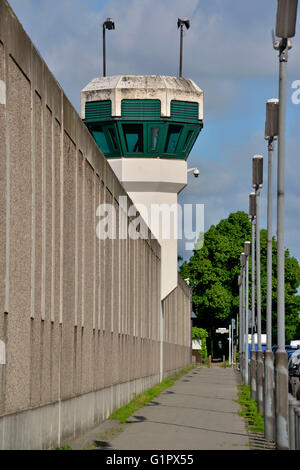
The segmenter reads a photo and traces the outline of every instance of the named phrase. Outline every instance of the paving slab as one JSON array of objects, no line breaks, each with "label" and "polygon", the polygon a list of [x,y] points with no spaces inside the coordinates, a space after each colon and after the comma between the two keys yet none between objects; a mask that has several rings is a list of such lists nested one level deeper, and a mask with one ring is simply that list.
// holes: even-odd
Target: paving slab
[{"label": "paving slab", "polygon": [[[240,408],[237,402],[240,376],[235,369],[216,367],[210,369],[200,367],[194,369],[177,381],[174,385],[163,392],[152,401],[129,418],[129,423],[122,425],[106,422],[90,434],[89,439],[85,437],[85,448],[90,448],[92,443],[87,440],[92,439],[95,447],[110,450],[250,450],[249,438],[244,419],[238,415]],[[73,444],[72,448],[77,448],[83,443],[82,439]]]}]

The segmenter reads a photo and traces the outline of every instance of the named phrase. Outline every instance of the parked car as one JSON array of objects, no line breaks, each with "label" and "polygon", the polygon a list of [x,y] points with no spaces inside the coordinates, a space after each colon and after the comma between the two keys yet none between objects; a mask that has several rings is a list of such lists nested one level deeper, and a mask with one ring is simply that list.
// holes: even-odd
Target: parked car
[{"label": "parked car", "polygon": [[289,382],[289,392],[293,394],[299,401],[300,397],[300,349],[298,349],[292,353],[289,358],[288,364]]},{"label": "parked car", "polygon": [[292,353],[289,359],[288,364],[289,374],[294,375],[298,375],[299,377],[300,371],[300,349],[298,349]]},{"label": "parked car", "polygon": [[[286,351],[288,356],[288,360],[295,351],[300,350],[300,346],[298,345],[286,345],[285,348]],[[276,345],[275,344],[272,348],[272,351],[275,355],[275,353],[277,350],[278,346]]]}]

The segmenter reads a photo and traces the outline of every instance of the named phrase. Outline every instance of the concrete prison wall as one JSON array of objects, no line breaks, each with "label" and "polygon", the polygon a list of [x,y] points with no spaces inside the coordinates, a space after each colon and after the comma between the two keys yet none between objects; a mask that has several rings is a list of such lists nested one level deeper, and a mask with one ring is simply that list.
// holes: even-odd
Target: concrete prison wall
[{"label": "concrete prison wall", "polygon": [[183,279],[178,274],[178,286],[165,300],[163,304],[164,320],[164,329],[163,333],[164,337],[163,364],[164,375],[171,375],[191,362],[191,323],[190,316],[191,312],[190,297],[190,293],[189,288]]},{"label": "concrete prison wall", "polygon": [[[108,417],[111,412],[129,401],[132,397],[157,383],[163,376],[181,368],[189,362],[190,333],[189,292],[182,280],[165,303],[165,317],[161,322],[160,281],[160,244],[149,235],[148,239],[97,239],[97,207],[104,202],[111,204],[119,211],[119,197],[126,193],[86,128],[43,61],[5,0],[0,0],[0,449],[38,449],[53,448],[93,427]],[[131,220],[124,215],[126,227]]]}]

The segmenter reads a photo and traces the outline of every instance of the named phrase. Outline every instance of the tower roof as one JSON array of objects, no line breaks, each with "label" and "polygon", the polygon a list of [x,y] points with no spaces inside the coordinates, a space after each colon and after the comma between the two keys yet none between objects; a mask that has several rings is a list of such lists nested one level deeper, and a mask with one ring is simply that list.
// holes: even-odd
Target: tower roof
[{"label": "tower roof", "polygon": [[81,117],[85,120],[85,102],[111,100],[112,104],[112,116],[117,117],[121,116],[121,104],[122,100],[152,99],[161,100],[161,117],[171,117],[171,101],[174,100],[192,102],[199,104],[199,120],[203,120],[203,92],[192,79],[157,75],[119,75],[117,76],[94,78],[81,92]]}]

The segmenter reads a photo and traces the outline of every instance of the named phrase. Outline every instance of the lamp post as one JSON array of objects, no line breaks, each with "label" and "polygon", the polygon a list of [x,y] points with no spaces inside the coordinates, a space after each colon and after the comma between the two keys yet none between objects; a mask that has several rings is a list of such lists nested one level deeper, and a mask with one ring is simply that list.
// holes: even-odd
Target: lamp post
[{"label": "lamp post", "polygon": [[255,341],[254,337],[255,319],[255,230],[256,208],[256,196],[254,192],[249,195],[249,215],[251,222],[252,233],[251,240],[251,264],[252,262],[251,271],[251,308],[252,312],[251,317],[251,345],[250,368],[250,379],[251,399],[256,400],[256,363]]},{"label": "lamp post", "polygon": [[228,344],[229,342],[228,346],[229,360],[229,365],[232,365],[232,354],[231,356],[232,350],[232,327],[230,323],[229,327],[229,331]]},{"label": "lamp post", "polygon": [[249,308],[249,260],[251,243],[247,241],[244,243],[245,265],[245,288],[246,286],[245,295],[245,313],[244,338],[245,360],[245,383],[247,386],[249,382],[248,365],[248,340],[249,320],[248,316]]},{"label": "lamp post", "polygon": [[239,367],[241,371],[241,360],[240,362],[241,354],[241,349],[240,345],[241,341],[241,325],[242,305],[242,271],[241,269],[240,274],[238,277],[239,295],[239,314],[237,318],[237,331],[236,346],[238,347],[239,355]]},{"label": "lamp post", "polygon": [[277,337],[278,348],[276,352],[276,378],[275,382],[276,410],[276,443],[279,450],[289,449],[288,428],[288,380],[287,357],[285,349],[285,292],[284,294],[285,280],[284,239],[284,195],[285,187],[284,183],[285,173],[285,139],[286,117],[286,73],[288,57],[288,50],[291,46],[289,39],[295,36],[297,12],[298,0],[278,0],[276,27],[276,34],[281,40],[277,48],[279,51],[279,111],[278,134],[278,162],[277,185]]},{"label": "lamp post", "polygon": [[257,303],[257,350],[256,354],[257,386],[257,398],[258,412],[263,412],[263,359],[261,339],[261,284],[260,261],[260,193],[263,183],[263,157],[260,155],[255,155],[252,160],[253,164],[253,179],[252,184],[255,189],[256,199],[256,287],[257,295],[256,293]]},{"label": "lamp post", "polygon": [[235,333],[236,327],[236,320],[232,318],[231,323],[232,343],[232,350],[231,354],[232,360],[232,367],[236,367],[236,353],[235,355],[236,347],[236,337]]},{"label": "lamp post", "polygon": [[191,327],[191,339],[190,358],[190,363],[192,366],[192,346],[193,324],[193,319],[195,319],[198,317],[194,314],[193,309],[193,290],[196,286],[196,283],[191,283],[190,278],[186,278],[185,281],[187,284],[189,288],[190,292],[190,309]]},{"label": "lamp post", "polygon": [[182,71],[183,53],[183,33],[184,25],[188,30],[190,27],[190,20],[187,18],[178,18],[177,25],[178,28],[180,28],[180,52],[179,71],[179,77],[182,77]]},{"label": "lamp post", "polygon": [[111,18],[107,18],[105,22],[103,24],[103,77],[106,77],[106,29],[110,30],[114,30],[115,28],[115,24]]},{"label": "lamp post", "polygon": [[245,283],[245,270],[246,258],[245,253],[242,253],[240,258],[241,264],[241,299],[240,322],[240,366],[242,378],[243,383],[245,383]]},{"label": "lamp post", "polygon": [[278,135],[278,119],[279,99],[267,100],[266,109],[265,138],[268,142],[268,191],[267,214],[267,291],[266,324],[267,342],[265,354],[264,381],[264,407],[265,437],[274,440],[275,438],[275,412],[274,365],[272,349],[272,211],[273,189],[273,160],[274,140],[276,140]]}]

